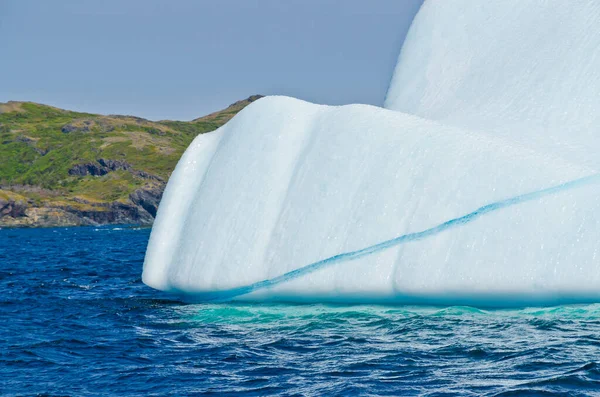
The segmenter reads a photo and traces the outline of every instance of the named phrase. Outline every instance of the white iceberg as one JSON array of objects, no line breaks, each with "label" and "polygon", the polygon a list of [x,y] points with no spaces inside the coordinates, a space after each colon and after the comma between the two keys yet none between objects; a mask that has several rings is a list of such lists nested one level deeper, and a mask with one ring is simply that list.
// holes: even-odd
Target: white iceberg
[{"label": "white iceberg", "polygon": [[187,294],[198,299],[456,303],[493,305],[590,301],[600,299],[600,186],[598,146],[600,35],[592,23],[600,19],[600,7],[594,2],[576,2],[564,8],[561,2],[450,2],[427,0],[413,23],[399,60],[384,109],[365,105],[321,106],[286,97],[268,97],[254,102],[218,131],[198,136],[183,156],[170,179],[152,231],[143,270],[143,281],[153,288]]}]

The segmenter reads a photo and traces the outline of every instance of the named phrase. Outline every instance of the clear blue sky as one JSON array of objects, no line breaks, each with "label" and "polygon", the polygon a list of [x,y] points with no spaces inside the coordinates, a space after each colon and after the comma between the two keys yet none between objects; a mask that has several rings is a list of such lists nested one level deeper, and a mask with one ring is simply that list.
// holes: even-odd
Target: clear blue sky
[{"label": "clear blue sky", "polygon": [[0,102],[11,100],[28,100],[70,109],[108,114],[131,114],[155,120],[170,119],[188,120],[211,112],[252,94],[281,94],[325,104],[364,103],[381,105],[405,34],[422,0],[53,0],[0,0]]}]

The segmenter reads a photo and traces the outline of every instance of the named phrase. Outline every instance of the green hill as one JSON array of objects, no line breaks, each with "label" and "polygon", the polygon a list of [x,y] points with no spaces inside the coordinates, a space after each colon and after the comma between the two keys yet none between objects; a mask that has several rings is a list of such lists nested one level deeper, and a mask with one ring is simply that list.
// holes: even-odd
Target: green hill
[{"label": "green hill", "polygon": [[133,116],[103,115],[75,112],[29,102],[16,102],[0,103],[0,226],[55,226],[121,223],[150,224],[153,220],[162,192],[171,173],[184,150],[197,135],[214,130],[224,124],[247,105],[261,97],[257,95],[235,103],[223,110],[189,122],[175,121],[154,122]]}]

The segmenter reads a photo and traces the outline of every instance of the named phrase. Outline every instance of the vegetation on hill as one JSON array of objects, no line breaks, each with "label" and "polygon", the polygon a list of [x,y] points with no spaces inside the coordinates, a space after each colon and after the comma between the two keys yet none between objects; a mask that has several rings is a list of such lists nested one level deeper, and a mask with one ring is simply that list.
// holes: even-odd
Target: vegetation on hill
[{"label": "vegetation on hill", "polygon": [[81,113],[29,102],[10,102],[0,105],[0,226],[40,226],[121,223],[151,223],[166,182],[184,150],[197,135],[214,130],[224,124],[247,105],[261,96],[253,96],[235,103],[226,109],[189,122],[175,121],[154,122],[137,117]]}]

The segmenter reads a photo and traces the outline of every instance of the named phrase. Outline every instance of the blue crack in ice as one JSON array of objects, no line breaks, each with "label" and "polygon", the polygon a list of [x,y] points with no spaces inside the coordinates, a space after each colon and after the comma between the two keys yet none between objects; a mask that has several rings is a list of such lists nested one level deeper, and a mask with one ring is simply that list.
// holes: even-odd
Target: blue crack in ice
[{"label": "blue crack in ice", "polygon": [[373,254],[404,243],[423,239],[445,231],[471,222],[484,215],[501,209],[588,184],[600,182],[600,174],[594,174],[589,176],[566,182],[552,187],[516,196],[488,204],[460,217],[455,218],[423,231],[405,234],[362,249],[338,254],[315,262],[273,278],[264,280],[249,285],[231,289],[199,294],[197,298],[206,301],[224,301],[260,290],[273,287],[344,261],[349,261]]}]

